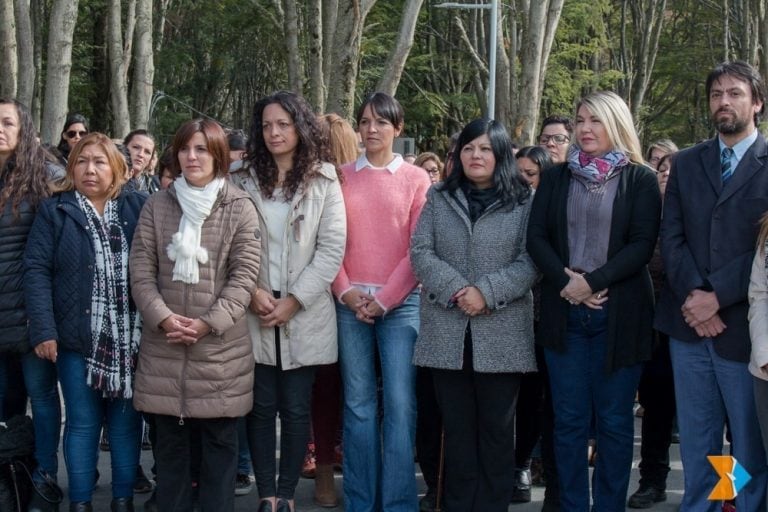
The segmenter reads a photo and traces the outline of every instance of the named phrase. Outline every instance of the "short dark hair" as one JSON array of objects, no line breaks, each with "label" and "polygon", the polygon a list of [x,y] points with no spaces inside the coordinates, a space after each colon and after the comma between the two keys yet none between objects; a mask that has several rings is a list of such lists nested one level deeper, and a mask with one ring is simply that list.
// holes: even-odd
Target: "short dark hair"
[{"label": "short dark hair", "polygon": [[63,135],[72,125],[80,123],[84,125],[86,131],[90,132],[88,119],[80,113],[69,113],[66,117],[64,126],[61,132],[60,140],[57,146],[57,149],[66,154],[72,149],[68,147],[68,142],[64,139]]},{"label": "short dark hair", "polygon": [[516,155],[516,159],[527,158],[531,160],[534,164],[538,166],[540,171],[543,171],[553,165],[551,156],[549,152],[540,146],[533,145],[535,146],[525,146],[518,151]]},{"label": "short dark hair", "polygon": [[226,135],[222,127],[215,121],[205,118],[200,118],[188,121],[181,125],[174,136],[172,145],[174,158],[171,167],[178,176],[181,172],[181,167],[178,160],[178,154],[182,147],[198,132],[202,133],[206,141],[208,151],[214,159],[214,172],[216,177],[222,177],[226,175],[230,164],[229,157],[229,148]]},{"label": "short dark hair", "polygon": [[450,174],[443,183],[440,190],[447,190],[453,194],[467,180],[461,160],[461,151],[463,147],[482,135],[488,136],[495,159],[495,166],[493,174],[493,184],[503,204],[508,205],[516,202],[521,204],[525,202],[531,194],[530,187],[517,168],[511,140],[504,126],[499,121],[481,118],[473,120],[464,127],[459,136],[452,158],[452,166]]},{"label": "short dark hair", "polygon": [[556,124],[560,124],[564,125],[565,129],[569,134],[573,134],[573,124],[571,118],[566,116],[558,115],[550,115],[543,120],[540,128],[539,135],[540,136],[546,126]]},{"label": "short dark hair", "polygon": [[723,76],[730,76],[746,83],[750,86],[753,104],[761,102],[763,105],[759,112],[755,113],[754,120],[756,126],[765,110],[765,102],[766,98],[765,85],[764,81],[757,69],[745,62],[741,61],[734,61],[732,62],[723,62],[718,65],[708,74],[705,87],[707,97],[709,99],[712,85]]},{"label": "short dark hair", "polygon": [[244,131],[239,129],[233,129],[228,132],[227,137],[229,146],[231,151],[242,151],[246,150],[246,137]]},{"label": "short dark hair", "polygon": [[401,129],[404,123],[404,110],[400,103],[393,97],[383,92],[374,92],[367,95],[359,107],[356,116],[356,121],[358,126],[362,118],[365,109],[369,104],[374,113],[388,120],[396,128]]}]

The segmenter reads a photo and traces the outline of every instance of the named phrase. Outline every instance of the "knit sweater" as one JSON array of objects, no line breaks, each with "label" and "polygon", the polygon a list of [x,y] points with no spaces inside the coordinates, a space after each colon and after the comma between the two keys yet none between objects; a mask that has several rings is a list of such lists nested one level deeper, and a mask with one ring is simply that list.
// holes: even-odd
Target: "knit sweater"
[{"label": "knit sweater", "polygon": [[343,192],[347,215],[347,239],[345,255],[341,269],[333,284],[333,293],[339,298],[355,284],[380,287],[374,297],[387,311],[400,305],[417,284],[409,258],[410,238],[415,228],[431,182],[424,170],[404,162],[394,173],[384,169],[365,168],[355,172],[355,162],[342,166],[344,178]]}]

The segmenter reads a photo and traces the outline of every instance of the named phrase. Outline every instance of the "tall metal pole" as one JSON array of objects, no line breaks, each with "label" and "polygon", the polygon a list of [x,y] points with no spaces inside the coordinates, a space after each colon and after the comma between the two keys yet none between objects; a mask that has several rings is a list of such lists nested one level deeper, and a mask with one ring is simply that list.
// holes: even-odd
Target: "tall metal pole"
[{"label": "tall metal pole", "polygon": [[489,68],[488,99],[488,110],[487,117],[491,119],[495,118],[496,77],[497,45],[498,15],[498,0],[491,0],[490,9],[491,9],[490,18],[490,22],[491,26],[490,31]]}]

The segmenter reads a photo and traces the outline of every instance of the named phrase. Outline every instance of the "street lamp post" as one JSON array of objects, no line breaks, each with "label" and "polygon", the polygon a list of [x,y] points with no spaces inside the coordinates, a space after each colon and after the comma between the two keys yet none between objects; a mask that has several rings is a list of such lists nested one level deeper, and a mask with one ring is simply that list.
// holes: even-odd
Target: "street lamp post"
[{"label": "street lamp post", "polygon": [[491,0],[490,3],[476,4],[469,4],[454,2],[449,2],[435,5],[435,7],[440,8],[475,9],[490,9],[490,37],[491,41],[489,47],[489,73],[488,96],[487,102],[488,106],[488,118],[494,118],[495,114],[496,67],[497,53],[498,6],[498,0]]}]

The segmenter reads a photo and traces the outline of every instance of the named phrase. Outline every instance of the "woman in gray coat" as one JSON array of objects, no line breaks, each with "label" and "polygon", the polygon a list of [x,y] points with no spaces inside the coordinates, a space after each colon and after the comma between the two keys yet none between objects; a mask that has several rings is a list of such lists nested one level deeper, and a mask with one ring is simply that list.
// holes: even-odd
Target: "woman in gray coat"
[{"label": "woman in gray coat", "polygon": [[536,278],[536,270],[525,249],[526,231],[531,202],[530,189],[516,167],[510,138],[502,125],[493,120],[479,119],[468,124],[461,132],[453,159],[453,171],[445,183],[431,188],[411,243],[412,267],[422,284],[420,332],[415,349],[414,364],[433,368],[433,379],[444,422],[446,445],[445,511],[506,511],[513,487],[513,473],[509,469],[514,459],[513,418],[521,374],[536,370],[534,353],[532,287]]}]

